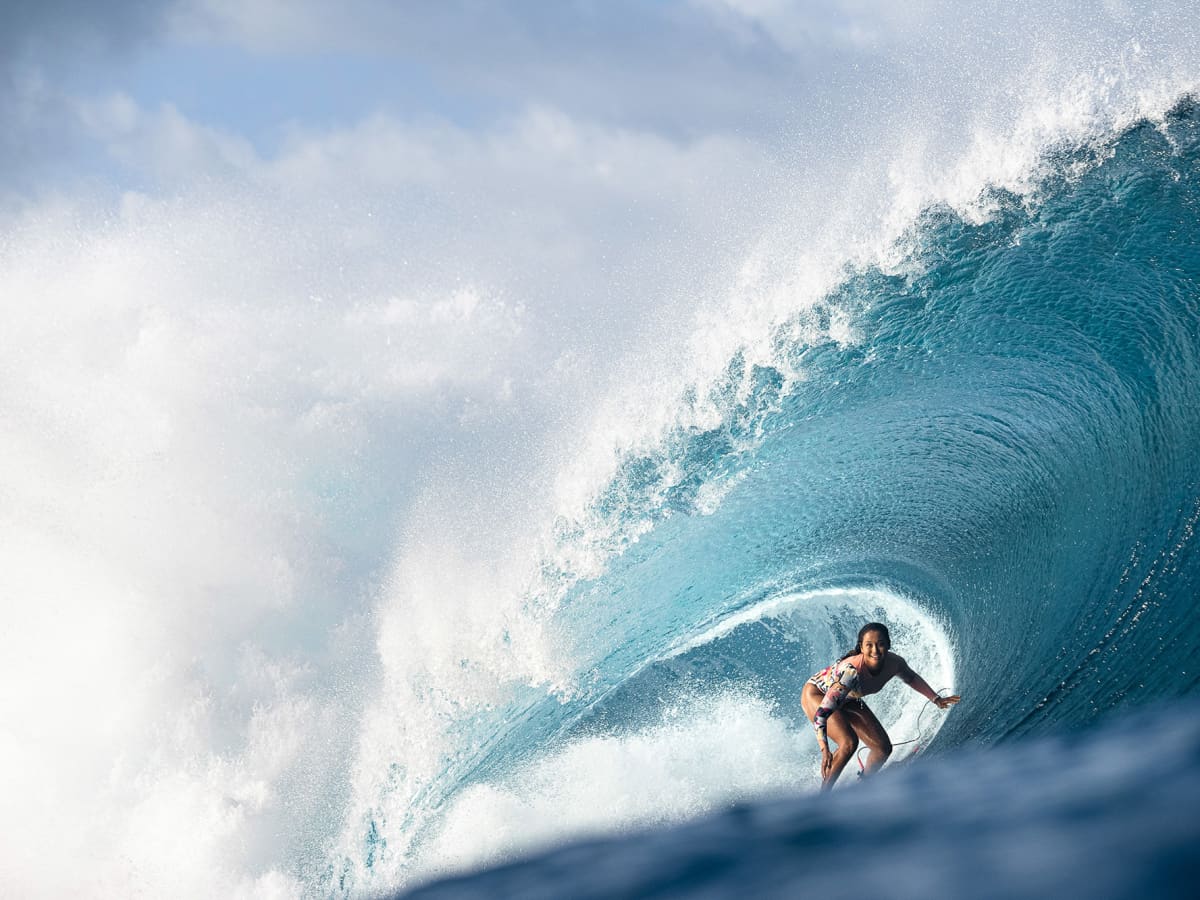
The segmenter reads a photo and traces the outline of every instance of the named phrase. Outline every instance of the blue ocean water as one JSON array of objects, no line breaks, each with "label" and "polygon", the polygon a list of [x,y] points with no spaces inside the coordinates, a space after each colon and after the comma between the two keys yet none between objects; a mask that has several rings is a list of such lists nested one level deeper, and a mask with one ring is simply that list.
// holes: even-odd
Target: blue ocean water
[{"label": "blue ocean water", "polygon": [[[651,449],[627,457],[590,512],[610,526],[610,557],[600,576],[572,582],[551,617],[579,658],[577,682],[568,693],[529,692],[455,723],[460,749],[423,789],[403,825],[367,818],[356,865],[368,870],[397,852],[386,835],[404,832],[412,858],[446,845],[452,824],[492,809],[499,823],[545,798],[544,816],[588,800],[580,780],[605,778],[599,762],[631,754],[645,761],[698,747],[694,766],[797,769],[742,786],[755,801],[697,825],[675,826],[688,804],[637,819],[638,834],[512,863],[513,850],[493,855],[508,867],[417,892],[423,896],[724,896],[743,890],[754,871],[779,895],[842,884],[821,863],[851,859],[864,884],[889,885],[896,896],[1024,896],[1069,886],[1076,870],[1100,896],[1188,895],[1200,791],[1200,733],[1197,729],[1200,559],[1194,535],[1200,516],[1200,109],[1187,98],[1165,118],[1052,150],[1031,194],[991,190],[978,222],[943,208],[927,208],[902,239],[899,264],[848,271],[837,291],[777,329],[772,366],[734,358],[710,397],[681,397],[679,403],[715,402],[725,412],[717,427],[679,426]],[[935,687],[962,694],[960,707],[930,716],[918,696],[898,686],[871,703],[895,741],[911,739],[877,779],[814,797],[816,746],[795,700],[802,680],[853,645],[856,628],[873,618],[891,625],[894,648]],[[836,315],[849,317],[855,340],[815,339]],[[330,874],[332,888],[353,889],[345,869]],[[630,795],[652,793],[649,782],[629,784]]]},{"label": "blue ocean water", "polygon": [[458,900],[638,897],[849,897],[853,896],[1013,898],[1049,895],[1103,897],[1194,897],[1200,862],[1195,850],[1200,836],[1200,709],[1193,699],[1179,704],[1172,715],[1133,715],[1120,724],[1083,736],[1033,739],[1008,752],[968,750],[921,762],[830,796],[804,796],[744,805],[691,824],[615,838],[586,841],[481,873],[449,879],[409,892],[411,898]]}]

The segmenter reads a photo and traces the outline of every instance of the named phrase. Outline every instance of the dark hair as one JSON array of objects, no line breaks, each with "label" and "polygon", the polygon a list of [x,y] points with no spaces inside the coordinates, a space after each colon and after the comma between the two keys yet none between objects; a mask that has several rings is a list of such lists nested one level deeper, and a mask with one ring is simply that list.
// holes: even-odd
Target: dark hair
[{"label": "dark hair", "polygon": [[857,636],[857,642],[855,648],[850,651],[840,658],[845,659],[858,653],[861,652],[863,639],[866,634],[873,631],[882,633],[883,642],[890,650],[891,642],[890,634],[887,627],[881,623],[875,622],[869,622],[860,629]]}]

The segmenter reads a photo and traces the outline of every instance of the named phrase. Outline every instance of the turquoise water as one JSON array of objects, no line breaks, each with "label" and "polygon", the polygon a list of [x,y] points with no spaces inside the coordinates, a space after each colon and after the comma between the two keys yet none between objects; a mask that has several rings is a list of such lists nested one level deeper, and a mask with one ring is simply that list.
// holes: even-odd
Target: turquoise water
[{"label": "turquoise water", "polygon": [[[1016,750],[1042,735],[1081,731],[1135,709],[1194,695],[1200,682],[1200,628],[1193,613],[1200,569],[1194,533],[1200,508],[1200,113],[1189,99],[1159,123],[1141,122],[1116,134],[1052,150],[1032,193],[989,192],[979,222],[942,208],[926,209],[900,240],[895,264],[847,270],[835,291],[776,329],[770,365],[736,356],[706,397],[684,395],[679,405],[707,403],[721,411],[718,424],[677,426],[643,452],[628,454],[589,510],[593,531],[606,534],[604,570],[584,579],[546,565],[568,588],[546,616],[574,663],[573,683],[554,692],[532,686],[501,703],[453,720],[458,749],[406,804],[405,822],[367,813],[358,858],[329,877],[352,890],[351,872],[438,857],[454,860],[456,825],[491,832],[502,860],[546,819],[567,820],[623,791],[626,821],[654,827],[743,798],[814,788],[816,747],[794,699],[804,678],[850,647],[861,622],[878,618],[893,627],[893,647],[935,687],[964,695],[952,713],[928,716],[919,697],[897,685],[871,703],[898,746],[896,768],[914,751],[946,755],[1012,744]],[[413,783],[399,761],[376,811]],[[836,316],[849,318],[853,339],[829,338]],[[569,828],[543,827],[546,842]],[[579,538],[564,521],[561,543]],[[631,772],[650,759],[644,782]]]},{"label": "turquoise water", "polygon": [[[1192,613],[1198,571],[1193,536],[1200,505],[1200,121],[1189,103],[1161,129],[1143,123],[1105,145],[1062,152],[1058,172],[1097,156],[1111,156],[1077,177],[1050,176],[1033,204],[998,193],[992,219],[974,226],[943,210],[928,210],[911,234],[913,251],[902,273],[860,272],[830,302],[851,311],[863,338],[852,347],[781,343],[780,353],[802,362],[809,378],[781,397],[779,372],[763,368],[747,374],[755,388],[718,430],[677,435],[667,454],[686,474],[668,493],[660,522],[597,581],[577,589],[569,602],[582,627],[616,650],[604,663],[616,684],[626,669],[701,623],[786,592],[879,587],[916,600],[952,639],[958,691],[993,701],[963,704],[938,740],[997,742],[1035,730],[1086,725],[1153,689],[1155,699],[1187,695],[1198,685],[1194,660],[1200,638]],[[831,621],[823,635],[816,613],[800,629],[809,668],[848,644],[859,617]],[[695,487],[731,470],[743,476],[712,515],[692,516]],[[638,497],[638,479],[662,461],[647,457],[628,461],[618,495]],[[753,427],[763,435],[752,451],[734,451],[742,432]],[[736,359],[730,366],[730,383],[747,378]],[[712,643],[712,669],[719,669],[723,642]]]}]

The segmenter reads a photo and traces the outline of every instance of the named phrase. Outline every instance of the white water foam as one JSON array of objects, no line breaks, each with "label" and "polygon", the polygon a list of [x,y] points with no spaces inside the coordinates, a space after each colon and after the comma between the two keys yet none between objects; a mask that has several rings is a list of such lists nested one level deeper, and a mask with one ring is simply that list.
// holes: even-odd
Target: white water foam
[{"label": "white water foam", "polygon": [[[811,730],[794,731],[781,711],[755,694],[722,692],[709,696],[692,696],[667,708],[658,724],[632,733],[584,738],[537,759],[498,783],[475,783],[456,793],[430,838],[420,846],[412,871],[419,879],[498,862],[569,839],[679,821],[723,808],[742,799],[819,788],[818,758]],[[670,649],[662,660],[717,642],[745,624],[765,620],[784,624],[790,632],[804,635],[811,646],[828,648],[829,661],[842,654],[834,628],[840,624],[851,636],[864,621],[875,620],[888,624],[896,651],[936,689],[954,686],[954,663],[949,633],[913,600],[883,587],[814,590],[774,596],[728,616]],[[932,740],[945,718],[910,689],[895,680],[869,702],[897,746],[888,765],[899,763]],[[854,782],[852,765],[838,789]]]},{"label": "white water foam", "polygon": [[669,709],[659,725],[630,735],[586,738],[543,758],[503,782],[469,786],[455,796],[429,843],[422,847],[415,871],[421,879],[499,861],[571,838],[681,821],[736,802],[785,790],[796,790],[815,781],[807,748],[767,704],[752,695],[724,694],[700,699]]}]

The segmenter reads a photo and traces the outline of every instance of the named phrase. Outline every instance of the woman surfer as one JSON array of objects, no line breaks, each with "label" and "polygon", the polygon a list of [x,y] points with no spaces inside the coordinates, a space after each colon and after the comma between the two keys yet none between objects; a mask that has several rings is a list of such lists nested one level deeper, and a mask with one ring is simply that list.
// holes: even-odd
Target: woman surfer
[{"label": "woman surfer", "polygon": [[[886,626],[872,622],[860,628],[855,649],[830,666],[815,675],[805,683],[802,694],[802,707],[814,725],[822,756],[821,769],[823,791],[831,788],[857,749],[860,739],[870,750],[863,773],[871,773],[884,763],[892,751],[892,745],[884,728],[862,700],[863,696],[876,693],[893,677],[898,677],[942,710],[960,701],[959,695],[941,697],[899,656],[890,651],[890,637]],[[837,744],[837,750],[831,754],[828,743],[829,736]]]}]

